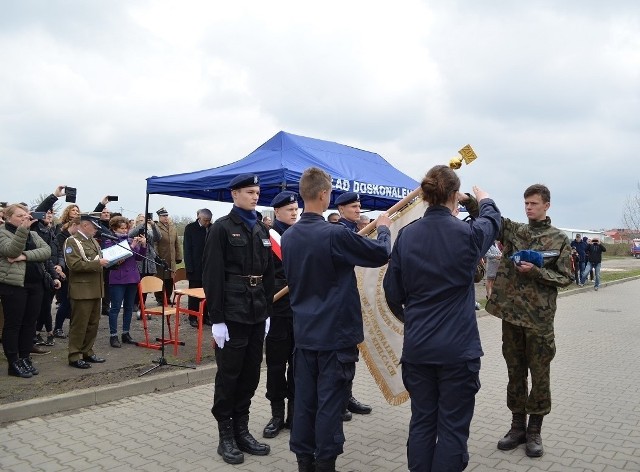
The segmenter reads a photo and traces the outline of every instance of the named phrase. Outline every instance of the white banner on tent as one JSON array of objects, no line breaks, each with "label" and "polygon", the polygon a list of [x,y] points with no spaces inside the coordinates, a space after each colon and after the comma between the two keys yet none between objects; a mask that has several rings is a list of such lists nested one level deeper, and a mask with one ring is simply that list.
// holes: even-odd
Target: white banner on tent
[{"label": "white banner on tent", "polygon": [[[377,268],[367,268],[357,267],[356,272],[362,308],[365,338],[359,346],[362,355],[368,368],[388,403],[398,406],[408,400],[409,396],[403,385],[400,362],[403,344],[404,326],[391,312],[386,302],[382,285],[387,266]],[[426,209],[426,203],[420,200],[416,200],[410,205],[395,215],[391,227],[392,243],[396,238],[399,230],[407,224],[423,216]],[[375,232],[369,236],[376,238]]]}]

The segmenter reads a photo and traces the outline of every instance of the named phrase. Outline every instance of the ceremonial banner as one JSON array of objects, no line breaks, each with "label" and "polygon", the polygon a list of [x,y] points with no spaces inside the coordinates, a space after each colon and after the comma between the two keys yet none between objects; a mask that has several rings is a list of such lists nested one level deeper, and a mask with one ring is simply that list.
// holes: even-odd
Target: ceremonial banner
[{"label": "ceremonial banner", "polygon": [[[368,368],[388,403],[398,406],[408,400],[409,396],[402,382],[400,361],[402,350],[404,331],[404,326],[392,313],[386,303],[383,287],[383,280],[388,265],[378,268],[368,268],[356,267],[356,272],[362,308],[365,338],[359,346],[362,355]],[[393,243],[402,227],[424,215],[427,205],[423,200],[418,199],[393,215],[393,221],[390,229]],[[369,237],[376,238],[375,230]]]}]

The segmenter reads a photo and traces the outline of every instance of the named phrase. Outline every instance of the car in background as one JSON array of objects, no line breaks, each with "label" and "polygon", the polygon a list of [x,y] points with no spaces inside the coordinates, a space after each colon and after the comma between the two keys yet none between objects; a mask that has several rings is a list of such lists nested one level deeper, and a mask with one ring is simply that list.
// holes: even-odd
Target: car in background
[{"label": "car in background", "polygon": [[640,258],[640,239],[634,239],[632,240],[631,249],[631,254],[636,258]]}]

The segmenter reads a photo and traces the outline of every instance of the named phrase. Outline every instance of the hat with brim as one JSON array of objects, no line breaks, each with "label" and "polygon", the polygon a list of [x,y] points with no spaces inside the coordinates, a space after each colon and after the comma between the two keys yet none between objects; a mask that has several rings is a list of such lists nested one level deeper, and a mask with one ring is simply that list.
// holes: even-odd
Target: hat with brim
[{"label": "hat with brim", "polygon": [[163,207],[156,211],[156,214],[159,216],[168,216],[169,214],[169,212]]},{"label": "hat with brim", "polygon": [[91,215],[87,214],[81,214],[80,216],[80,220],[82,221],[86,221],[90,222],[98,229],[102,228],[101,227],[97,218]]}]

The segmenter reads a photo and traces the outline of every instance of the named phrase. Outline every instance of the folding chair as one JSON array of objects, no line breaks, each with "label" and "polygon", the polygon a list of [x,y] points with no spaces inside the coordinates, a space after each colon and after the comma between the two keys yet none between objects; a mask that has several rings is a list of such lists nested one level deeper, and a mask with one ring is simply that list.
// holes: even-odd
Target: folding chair
[{"label": "folding chair", "polygon": [[[140,303],[140,313],[143,326],[145,341],[136,343],[138,346],[153,349],[161,349],[162,345],[179,343],[172,338],[171,317],[175,316],[176,312],[175,308],[168,306],[166,294],[163,290],[163,281],[155,276],[144,276],[138,284],[138,291]],[[156,342],[150,342],[149,337],[147,315],[162,316],[164,309],[164,317],[166,320],[169,338],[156,338]],[[164,307],[161,306],[152,308],[147,307],[144,302],[143,294],[156,292],[163,292],[163,301]]]},{"label": "folding chair", "polygon": [[[196,354],[196,364],[199,364],[201,360],[202,350],[203,324],[204,312],[206,305],[206,299],[203,288],[192,288],[190,289],[180,289],[176,290],[177,300],[175,308],[176,312],[175,329],[175,334],[174,355],[178,355],[178,345],[184,345],[184,343],[179,342],[179,337],[180,313],[197,317],[198,323]],[[183,295],[200,299],[199,300],[199,307],[197,311],[181,307],[181,299]]]},{"label": "folding chair", "polygon": [[185,280],[187,280],[186,270],[183,266],[183,268],[177,269],[174,274],[173,277],[173,289],[172,304],[175,305],[176,301],[176,295],[177,295],[175,291],[177,282]]}]

